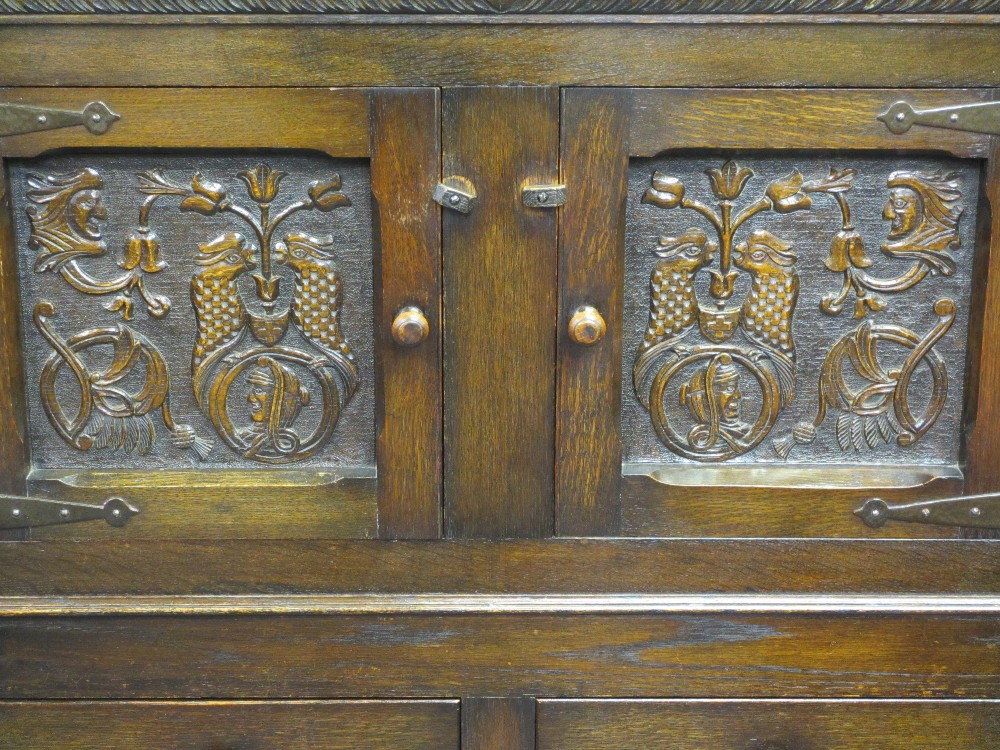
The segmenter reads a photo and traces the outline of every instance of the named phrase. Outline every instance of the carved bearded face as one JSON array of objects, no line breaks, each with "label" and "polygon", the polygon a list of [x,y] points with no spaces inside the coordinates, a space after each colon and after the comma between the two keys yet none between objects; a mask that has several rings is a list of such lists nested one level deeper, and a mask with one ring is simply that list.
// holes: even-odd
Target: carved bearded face
[{"label": "carved bearded face", "polygon": [[917,228],[919,224],[921,212],[920,198],[914,190],[904,187],[896,187],[891,190],[883,212],[883,218],[891,222],[890,229],[888,233],[889,238],[897,238],[907,235]]},{"label": "carved bearded face", "polygon": [[100,222],[107,218],[107,212],[101,200],[99,190],[82,190],[75,194],[70,202],[70,215],[75,226],[81,235],[93,240],[101,240],[101,229]]}]

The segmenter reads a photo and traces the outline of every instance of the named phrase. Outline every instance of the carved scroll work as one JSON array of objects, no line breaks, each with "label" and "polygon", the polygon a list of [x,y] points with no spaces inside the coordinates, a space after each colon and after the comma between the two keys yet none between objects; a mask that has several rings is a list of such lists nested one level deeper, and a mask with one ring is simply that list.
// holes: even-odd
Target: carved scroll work
[{"label": "carved scroll work", "polygon": [[[314,455],[331,436],[343,406],[352,398],[359,381],[354,355],[341,330],[342,283],[335,266],[332,240],[294,232],[275,242],[275,231],[287,218],[300,211],[313,210],[327,212],[350,204],[338,176],[325,183],[313,182],[305,199],[292,203],[272,216],[271,207],[285,173],[264,165],[239,173],[256,208],[252,210],[233,201],[221,185],[194,175],[189,194],[180,202],[180,209],[210,216],[224,212],[237,216],[254,234],[256,245],[238,233],[227,233],[201,245],[196,263],[202,268],[191,281],[191,298],[197,317],[197,336],[192,355],[192,384],[196,400],[226,444],[249,459],[272,464],[294,463]],[[292,270],[296,281],[288,308],[278,311],[280,277],[273,272],[272,259]],[[253,271],[254,287],[261,309],[255,312],[246,309],[238,281],[240,275]],[[158,172],[143,175],[150,186],[175,187]],[[290,322],[308,350],[286,344]],[[311,406],[311,421],[302,412]]]},{"label": "carved scroll work", "polygon": [[[848,196],[856,171],[831,169],[828,176],[806,181],[798,171],[770,183],[759,198],[740,207],[738,203],[754,173],[731,160],[721,167],[705,170],[718,205],[713,207],[689,197],[682,182],[657,171],[642,201],[669,210],[690,210],[704,217],[716,238],[696,226],[675,237],[661,237],[654,251],[658,259],[651,272],[648,325],[633,368],[633,385],[661,442],[677,455],[696,461],[725,461],[753,450],[771,431],[783,410],[796,395],[797,378],[793,320],[799,296],[798,249],[767,229],[753,229],[739,242],[736,233],[749,218],[767,212],[784,214],[811,209],[814,194],[830,195],[840,207],[843,222],[824,265],[831,271],[845,275],[841,291],[823,297],[819,307],[828,315],[837,315],[851,290],[856,294],[855,318],[887,308],[879,294],[906,292],[932,274],[950,275],[957,268],[948,251],[958,245],[958,176],[944,173],[894,172],[887,181],[889,196],[882,217],[891,224],[882,252],[889,258],[911,262],[897,278],[879,278],[862,269],[870,267],[861,236],[852,225]],[[795,443],[811,443],[830,409],[839,411],[836,438],[842,450],[874,448],[893,439],[902,447],[915,443],[935,424],[947,398],[948,378],[944,360],[932,349],[955,321],[956,305],[943,297],[934,304],[940,322],[923,337],[902,326],[863,324],[834,343],[819,372],[817,417],[772,444],[779,457],[786,459]],[[930,399],[918,409],[914,405],[910,386],[923,365],[929,373]],[[749,275],[749,289],[737,304],[731,301],[741,272]],[[695,282],[703,268],[712,276],[706,294]]]},{"label": "carved scroll work", "polygon": [[[64,341],[58,334],[49,320],[56,314],[53,305],[45,300],[34,306],[34,321],[39,331],[55,350],[43,367],[40,382],[41,401],[50,423],[68,444],[81,451],[104,448],[145,455],[154,447],[156,431],[151,415],[158,410],[175,446],[194,450],[203,460],[212,448],[211,442],[197,436],[192,426],[174,423],[169,403],[170,381],[166,364],[156,347],[146,338],[122,324],[85,330]],[[92,349],[106,352],[107,365],[93,371],[83,360],[84,354],[93,354]],[[65,366],[72,375],[79,391],[69,394],[61,386],[60,374]],[[75,415],[73,407],[65,408],[64,402],[75,404]]]},{"label": "carved scroll work", "polygon": [[[798,171],[770,183],[760,197],[738,210],[736,204],[754,173],[731,160],[719,168],[705,170],[718,204],[714,208],[687,196],[682,182],[657,171],[642,201],[666,209],[690,209],[705,218],[717,237],[717,243],[699,228],[691,228],[678,237],[662,237],[655,252],[660,259],[651,273],[649,323],[632,373],[637,396],[649,413],[659,439],[676,454],[698,461],[723,461],[748,452],[762,441],[774,425],[783,406],[794,397],[796,384],[795,353],[792,324],[800,283],[795,267],[798,252],[788,243],[766,229],[755,230],[737,244],[736,233],[750,217],[769,211],[784,215],[812,207],[811,193],[834,193],[845,188],[841,172],[806,182]],[[718,254],[719,267],[710,269],[709,301],[699,300],[695,277],[713,263]],[[741,304],[730,304],[740,272],[750,275],[750,289]],[[755,391],[756,417],[744,418],[745,390],[752,385]],[[676,395],[676,409],[668,411],[668,392]]]}]

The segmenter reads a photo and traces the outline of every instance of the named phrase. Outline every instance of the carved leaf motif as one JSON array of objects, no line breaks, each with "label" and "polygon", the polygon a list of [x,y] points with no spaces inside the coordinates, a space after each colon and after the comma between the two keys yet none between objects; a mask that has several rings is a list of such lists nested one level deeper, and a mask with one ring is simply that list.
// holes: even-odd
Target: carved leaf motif
[{"label": "carved leaf motif", "polygon": [[685,189],[680,180],[661,172],[655,171],[651,181],[652,187],[645,192],[642,199],[643,203],[656,205],[666,209],[673,209],[680,205],[684,197]]},{"label": "carved leaf motif", "polygon": [[261,204],[272,202],[277,196],[281,179],[288,175],[284,171],[272,169],[268,164],[259,164],[252,170],[243,170],[238,172],[238,176],[247,186],[250,197],[256,202]]},{"label": "carved leaf motif", "polygon": [[864,419],[864,436],[867,443],[870,448],[878,448],[880,435],[877,425],[878,417],[869,417]]},{"label": "carved leaf motif", "polygon": [[224,209],[228,202],[226,191],[221,184],[203,179],[201,173],[197,173],[192,177],[191,188],[193,193],[180,202],[180,210],[194,211],[207,215],[213,215]]},{"label": "carved leaf motif", "polygon": [[350,199],[340,191],[341,185],[341,179],[339,175],[335,175],[327,182],[314,181],[309,185],[308,195],[313,207],[323,212],[328,212],[340,207],[352,206]]},{"label": "carved leaf motif", "polygon": [[851,447],[852,443],[851,427],[852,417],[849,413],[844,412],[838,415],[836,423],[836,437],[839,445],[843,451],[849,451]]},{"label": "carved leaf motif", "polygon": [[785,214],[800,210],[805,210],[810,208],[812,204],[811,198],[802,191],[803,183],[803,175],[797,170],[793,170],[793,172],[781,179],[771,182],[766,189],[765,193],[773,208],[776,212]]}]

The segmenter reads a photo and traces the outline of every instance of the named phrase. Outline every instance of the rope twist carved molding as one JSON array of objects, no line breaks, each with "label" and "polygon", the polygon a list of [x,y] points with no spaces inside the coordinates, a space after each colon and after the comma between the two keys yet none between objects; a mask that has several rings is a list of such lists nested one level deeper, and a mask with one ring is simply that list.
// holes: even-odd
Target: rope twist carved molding
[{"label": "rope twist carved molding", "polygon": [[329,0],[0,0],[0,13],[16,14],[79,13],[99,14],[140,13],[241,14],[257,13],[276,14],[311,13],[486,14],[567,13],[667,14],[848,13],[936,13],[947,14],[1000,12],[1000,0],[492,0]]}]

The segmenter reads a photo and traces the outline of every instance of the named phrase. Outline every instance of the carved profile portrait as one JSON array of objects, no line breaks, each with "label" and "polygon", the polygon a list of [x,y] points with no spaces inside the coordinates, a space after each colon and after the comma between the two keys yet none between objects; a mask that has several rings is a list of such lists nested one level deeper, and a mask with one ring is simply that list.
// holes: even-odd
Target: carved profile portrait
[{"label": "carved profile portrait", "polygon": [[26,196],[34,203],[26,209],[31,222],[31,235],[28,246],[39,252],[34,269],[40,272],[59,268],[74,258],[84,255],[96,255],[105,252],[106,246],[103,240],[101,223],[108,217],[101,196],[104,181],[95,170],[87,168],[73,173],[50,175],[32,174],[28,176],[29,189]]},{"label": "carved profile portrait", "polygon": [[711,359],[706,366],[699,368],[687,382],[682,385],[679,394],[680,404],[686,407],[695,423],[687,436],[691,446],[699,450],[712,450],[721,439],[732,446],[742,444],[752,427],[742,420],[742,406],[743,394],[739,368],[728,353],[720,353]]},{"label": "carved profile portrait", "polygon": [[247,441],[246,457],[251,458],[260,453],[292,454],[298,449],[301,442],[298,436],[292,429],[304,406],[309,404],[310,397],[308,389],[303,386],[298,376],[289,368],[269,357],[261,357],[246,379],[249,387],[247,398],[251,426],[242,437]]},{"label": "carved profile portrait", "polygon": [[887,242],[881,248],[891,256],[917,259],[932,266],[935,270],[946,275],[955,272],[954,261],[945,252],[959,247],[960,241],[958,225],[963,210],[958,204],[961,197],[958,173],[940,171],[932,172],[896,171],[888,177],[889,197],[883,209],[883,218],[890,223]]}]

